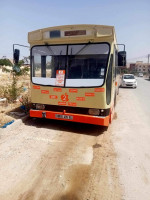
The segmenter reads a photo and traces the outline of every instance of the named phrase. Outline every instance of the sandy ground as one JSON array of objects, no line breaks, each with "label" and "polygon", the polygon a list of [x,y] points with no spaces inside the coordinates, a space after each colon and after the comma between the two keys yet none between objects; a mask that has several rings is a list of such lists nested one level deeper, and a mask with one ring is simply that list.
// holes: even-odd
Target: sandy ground
[{"label": "sandy ground", "polygon": [[116,161],[116,155],[111,140],[111,132],[95,126],[54,121],[33,119],[34,120],[28,120],[24,123],[20,122],[9,127],[0,134],[0,192],[0,199],[3,200],[34,200],[32,199],[45,200],[49,199],[54,200],[96,200],[101,199],[105,200],[109,199],[116,200],[121,200],[121,192]]},{"label": "sandy ground", "polygon": [[144,95],[137,96],[144,90],[139,87],[135,90],[131,89],[121,89],[116,109],[117,115],[111,126],[106,130],[101,127],[76,123],[38,119],[28,119],[24,122],[19,120],[10,126],[5,130],[0,130],[0,200],[92,200],[150,200],[150,129],[149,112],[146,112],[148,105],[144,99],[146,106],[142,106],[140,96]]},{"label": "sandy ground", "polygon": [[111,125],[111,130],[113,134],[113,143],[117,154],[118,166],[119,168],[120,182],[124,191],[123,199],[128,200],[139,200],[143,199],[146,200],[150,200],[150,95],[149,91],[150,87],[150,82],[143,79],[138,79],[138,87],[136,90],[128,89],[120,89],[120,96],[118,104],[116,109],[118,116],[117,120],[113,122],[112,127]]},{"label": "sandy ground", "polygon": [[[7,88],[10,84],[11,86],[12,80],[12,75],[9,73],[0,72],[0,127],[4,125],[4,124],[16,119],[21,118],[19,117],[23,116],[23,110],[19,109],[22,104],[21,104],[19,100],[21,96],[29,96],[29,101],[30,99],[30,77],[28,76],[20,76],[18,79],[18,87],[22,86],[24,90],[20,93],[16,101],[17,102],[12,103],[8,102],[7,98],[4,98],[8,95],[4,96],[4,88],[2,87],[6,87]],[[3,98],[7,100],[6,101],[2,101]]]}]

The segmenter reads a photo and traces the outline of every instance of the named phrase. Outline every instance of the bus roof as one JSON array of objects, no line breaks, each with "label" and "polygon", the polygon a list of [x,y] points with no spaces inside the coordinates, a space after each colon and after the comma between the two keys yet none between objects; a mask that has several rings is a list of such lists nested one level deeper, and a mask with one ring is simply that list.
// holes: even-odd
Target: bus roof
[{"label": "bus roof", "polygon": [[31,45],[50,44],[78,43],[85,42],[94,42],[103,41],[101,42],[114,41],[116,44],[116,39],[114,26],[99,25],[81,24],[79,25],[68,25],[58,26],[46,28],[41,29],[33,31],[28,33],[28,41]]}]

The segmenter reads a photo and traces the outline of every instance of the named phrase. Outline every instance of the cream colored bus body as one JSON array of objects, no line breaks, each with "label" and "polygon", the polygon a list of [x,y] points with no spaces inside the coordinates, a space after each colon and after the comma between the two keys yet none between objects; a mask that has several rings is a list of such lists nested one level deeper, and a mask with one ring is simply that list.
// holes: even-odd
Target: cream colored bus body
[{"label": "cream colored bus body", "polygon": [[[114,101],[116,93],[116,83],[114,72],[115,74],[115,62],[113,62],[112,69],[112,81],[111,100],[110,104],[106,104],[106,82],[108,70],[107,66],[107,69],[105,81],[102,87],[98,87],[76,88],[66,88],[62,87],[48,86],[38,85],[31,83],[31,99],[32,103],[62,106],[67,106],[83,108],[109,109],[110,107],[112,113],[114,105]],[[60,26],[41,29],[28,33],[28,41],[31,47],[38,45],[53,45],[72,44],[95,43],[110,43],[110,55],[114,56],[115,60],[114,46],[117,50],[116,42],[116,38],[115,31],[113,26],[93,25],[70,25],[66,26]],[[86,29],[86,35],[65,36],[65,31],[81,31]],[[49,32],[54,30],[61,30],[61,38],[49,38]],[[61,97],[64,93],[68,95],[68,101],[64,102],[62,101]],[[109,55],[108,67],[110,62],[110,56]]]}]

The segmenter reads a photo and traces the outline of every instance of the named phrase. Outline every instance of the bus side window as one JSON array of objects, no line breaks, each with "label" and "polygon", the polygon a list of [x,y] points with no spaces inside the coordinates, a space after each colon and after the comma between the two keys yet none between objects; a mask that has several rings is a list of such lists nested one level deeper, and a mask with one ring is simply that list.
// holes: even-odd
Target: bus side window
[{"label": "bus side window", "polygon": [[119,51],[115,50],[115,64],[116,68],[118,65],[118,52]]},{"label": "bus side window", "polygon": [[112,80],[112,72],[113,58],[113,54],[111,54],[110,63],[108,67],[109,67],[108,70],[106,84],[106,99],[107,105],[109,105],[111,101],[111,94]]},{"label": "bus side window", "polygon": [[117,73],[118,59],[118,52],[115,47],[114,45],[114,51],[113,55],[114,59],[113,66],[113,81],[115,81]]},{"label": "bus side window", "polygon": [[115,72],[115,76],[118,76],[116,75],[120,74],[120,69],[118,67],[118,52],[119,51],[115,50],[115,68],[116,68]]},{"label": "bus side window", "polygon": [[[113,56],[112,68],[113,70],[113,83],[115,81],[116,77],[116,67],[115,62],[116,60],[115,51],[114,49]],[[115,50],[115,45],[114,48]]]},{"label": "bus side window", "polygon": [[116,77],[116,66],[113,66],[113,83],[115,81]]},{"label": "bus side window", "polygon": [[34,56],[32,56],[32,66],[34,66],[32,69],[31,67],[32,71],[32,76],[35,77],[35,69]]}]

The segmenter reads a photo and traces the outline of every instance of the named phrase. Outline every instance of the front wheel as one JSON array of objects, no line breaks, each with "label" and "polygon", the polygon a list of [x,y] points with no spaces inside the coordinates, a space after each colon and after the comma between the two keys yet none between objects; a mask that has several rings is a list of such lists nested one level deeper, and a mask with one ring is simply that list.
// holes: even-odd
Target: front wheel
[{"label": "front wheel", "polygon": [[113,118],[111,110],[110,109],[109,120],[110,125],[112,122],[112,118]]}]

